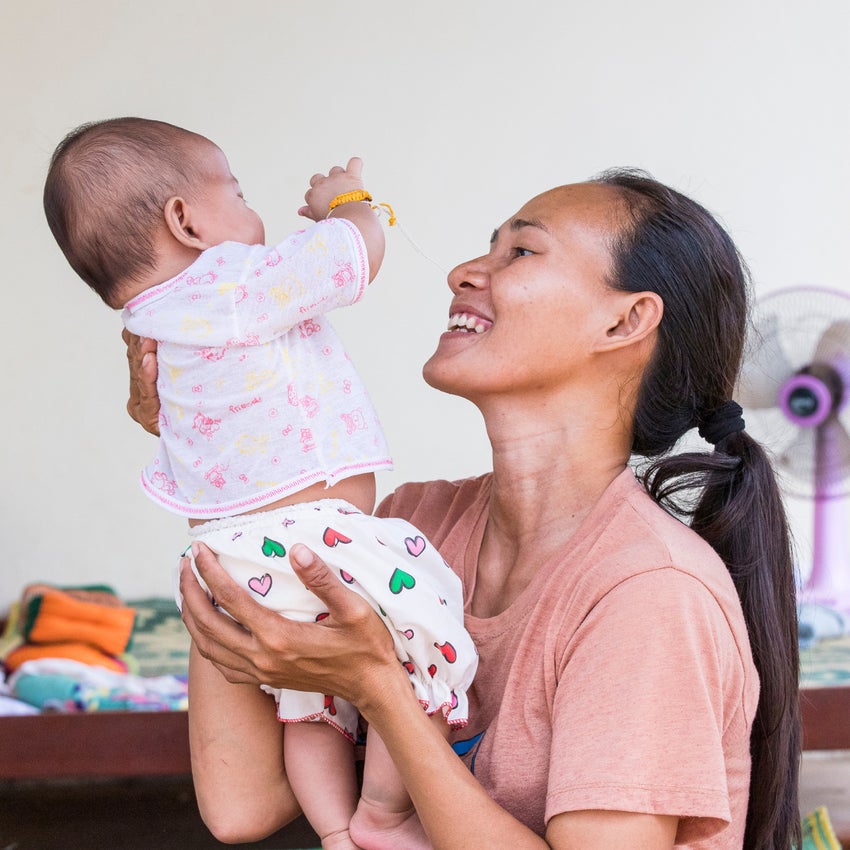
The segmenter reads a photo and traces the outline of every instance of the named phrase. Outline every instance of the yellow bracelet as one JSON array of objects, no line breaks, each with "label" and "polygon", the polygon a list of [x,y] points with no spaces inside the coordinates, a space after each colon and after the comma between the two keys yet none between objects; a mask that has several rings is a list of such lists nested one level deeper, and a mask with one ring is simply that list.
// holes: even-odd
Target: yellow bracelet
[{"label": "yellow bracelet", "polygon": [[338,206],[346,203],[360,201],[372,201],[372,197],[366,190],[357,190],[341,194],[332,199],[328,208],[329,213]]}]

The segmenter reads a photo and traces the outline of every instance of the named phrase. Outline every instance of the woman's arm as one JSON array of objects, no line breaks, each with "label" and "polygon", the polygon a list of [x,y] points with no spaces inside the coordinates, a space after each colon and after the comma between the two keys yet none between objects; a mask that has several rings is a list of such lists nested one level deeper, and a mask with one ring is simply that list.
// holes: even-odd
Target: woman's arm
[{"label": "woman's arm", "polygon": [[563,814],[551,819],[545,842],[494,802],[439,734],[420,707],[392,649],[391,640],[379,618],[362,598],[342,586],[317,556],[304,546],[292,547],[291,564],[305,585],[323,600],[331,615],[319,623],[299,623],[287,620],[255,603],[226,575],[211,552],[197,544],[195,563],[218,603],[243,625],[239,625],[214,609],[189,568],[182,570],[183,617],[198,649],[232,682],[265,682],[274,686],[334,693],[354,703],[381,736],[405,782],[423,826],[437,850],[510,848],[514,850],[551,847],[555,850],[569,850],[605,844],[651,850],[672,848],[677,819],[617,812],[584,812]]}]

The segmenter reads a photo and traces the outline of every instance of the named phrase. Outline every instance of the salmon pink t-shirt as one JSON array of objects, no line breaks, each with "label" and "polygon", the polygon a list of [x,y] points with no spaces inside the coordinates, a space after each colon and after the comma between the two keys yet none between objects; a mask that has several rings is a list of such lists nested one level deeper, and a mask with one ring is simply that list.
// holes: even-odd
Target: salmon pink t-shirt
[{"label": "salmon pink t-shirt", "polygon": [[750,771],[749,736],[760,690],[739,600],[725,565],[703,539],[656,504],[627,468],[608,488],[566,547],[541,569],[508,609],[489,619],[468,614],[476,579],[478,553],[487,520],[491,475],[455,482],[442,481],[404,485],[380,504],[379,515],[403,517],[424,531],[462,579],[467,611],[464,621],[480,652],[478,673],[470,690],[470,725],[456,734],[454,743],[464,742],[466,763],[494,800],[541,836],[553,815],[576,810],[614,810],[679,816],[677,847],[731,850],[742,846]]}]

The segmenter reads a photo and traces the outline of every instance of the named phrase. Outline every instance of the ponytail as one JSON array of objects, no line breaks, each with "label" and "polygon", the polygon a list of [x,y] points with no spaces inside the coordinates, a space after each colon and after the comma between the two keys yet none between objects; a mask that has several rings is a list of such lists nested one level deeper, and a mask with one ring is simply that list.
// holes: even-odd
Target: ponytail
[{"label": "ponytail", "polygon": [[[747,269],[727,233],[702,206],[639,171],[619,170],[605,173],[595,180],[620,192],[628,218],[613,244],[613,262],[608,283],[612,288],[631,292],[652,291],[663,297],[664,311],[653,355],[642,378],[633,420],[633,453],[648,460],[640,475],[650,495],[667,509],[689,518],[691,527],[710,544],[726,564],[740,598],[761,690],[751,735],[751,773],[744,850],[786,850],[801,843],[797,791],[801,741],[798,697],[799,663],[793,558],[786,514],[772,467],[762,447],[744,431],[742,419],[729,426],[732,395],[742,356],[747,320]],[[682,436],[699,425],[701,434],[715,444],[714,452],[670,453]],[[720,413],[726,424],[719,429],[705,425]]]}]

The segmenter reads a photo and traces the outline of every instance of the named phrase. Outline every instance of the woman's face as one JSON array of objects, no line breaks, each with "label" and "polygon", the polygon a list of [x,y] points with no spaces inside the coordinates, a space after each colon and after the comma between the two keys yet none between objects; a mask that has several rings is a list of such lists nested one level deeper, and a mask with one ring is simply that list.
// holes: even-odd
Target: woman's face
[{"label": "woman's face", "polygon": [[605,284],[611,261],[609,243],[624,210],[616,190],[599,184],[577,184],[554,189],[532,199],[494,232],[488,254],[457,266],[447,277],[453,295],[447,331],[441,335],[437,349],[422,369],[426,381],[435,387],[476,401],[488,394],[541,392],[564,385],[577,375],[587,376],[593,355],[593,342],[608,328],[616,300],[623,295]]}]

